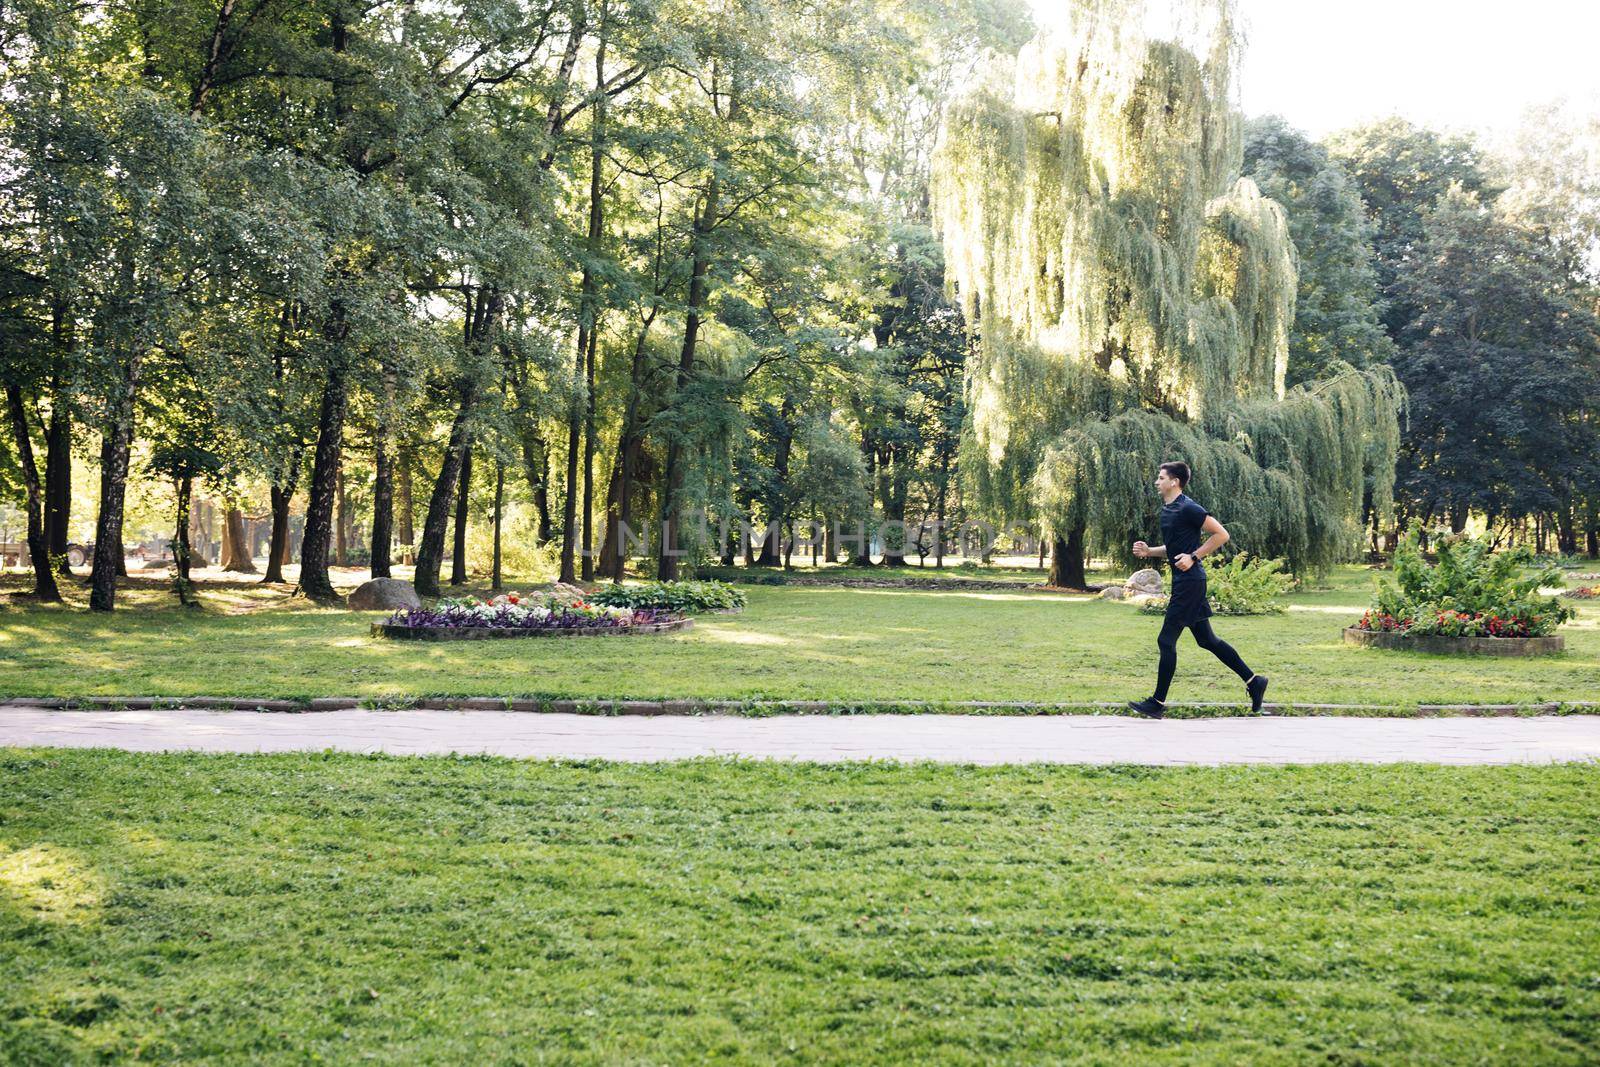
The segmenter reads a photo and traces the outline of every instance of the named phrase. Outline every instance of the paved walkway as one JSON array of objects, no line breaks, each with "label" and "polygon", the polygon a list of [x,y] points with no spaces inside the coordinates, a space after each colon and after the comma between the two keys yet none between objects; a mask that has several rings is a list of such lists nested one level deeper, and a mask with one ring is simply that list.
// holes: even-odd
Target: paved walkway
[{"label": "paved walkway", "polygon": [[192,750],[216,752],[346,751],[403,754],[491,754],[516,757],[595,758],[640,762],[708,756],[738,756],[831,762],[882,759],[994,764],[1030,762],[1184,764],[1361,762],[1504,763],[1600,760],[1600,716],[1411,719],[1338,717],[1227,718],[1152,722],[1120,716],[790,715],[761,718],[726,716],[595,716],[487,711],[410,710],[393,712],[352,710],[299,714],[190,710],[158,711],[57,711],[0,706],[0,746],[108,747],[136,751]]}]

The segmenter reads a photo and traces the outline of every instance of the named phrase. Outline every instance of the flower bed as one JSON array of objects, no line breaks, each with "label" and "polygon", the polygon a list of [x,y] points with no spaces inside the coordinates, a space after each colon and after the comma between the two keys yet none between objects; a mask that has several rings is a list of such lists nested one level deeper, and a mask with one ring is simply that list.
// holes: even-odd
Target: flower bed
[{"label": "flower bed", "polygon": [[1560,595],[1572,599],[1588,600],[1589,599],[1600,599],[1600,585],[1576,588],[1568,590]]},{"label": "flower bed", "polygon": [[1402,540],[1395,557],[1396,586],[1380,581],[1372,607],[1344,633],[1347,643],[1381,647],[1478,654],[1531,655],[1562,650],[1565,641],[1553,632],[1575,614],[1572,608],[1538,592],[1542,586],[1561,585],[1560,573],[1550,568],[1530,571],[1531,554],[1524,550],[1497,553],[1482,539],[1441,537],[1437,542],[1437,561],[1430,565],[1419,552],[1420,529],[1413,527]]},{"label": "flower bed", "polygon": [[1417,617],[1407,615],[1400,617],[1375,609],[1369,609],[1352,628],[1366,632],[1407,634],[1414,637],[1433,636],[1452,638],[1473,637],[1498,638],[1525,638],[1550,635],[1541,632],[1539,620],[1514,614],[1476,613],[1447,609]]},{"label": "flower bed", "polygon": [[689,627],[691,620],[663,610],[602,605],[569,595],[553,594],[535,597],[507,594],[488,602],[470,598],[443,599],[432,608],[402,609],[372,627],[373,636],[438,640],[549,636],[599,636],[666,632]]}]

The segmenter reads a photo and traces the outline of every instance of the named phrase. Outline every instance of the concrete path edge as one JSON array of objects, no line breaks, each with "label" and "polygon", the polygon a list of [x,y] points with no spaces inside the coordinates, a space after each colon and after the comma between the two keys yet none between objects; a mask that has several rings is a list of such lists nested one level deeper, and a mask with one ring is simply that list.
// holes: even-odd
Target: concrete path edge
[{"label": "concrete path edge", "polygon": [[[417,710],[463,710],[615,716],[646,716],[901,715],[924,714],[1017,716],[1066,715],[1134,715],[1123,702],[928,701],[750,700],[579,698],[535,697],[324,697],[301,699],[193,696],[93,696],[67,697],[0,697],[0,706],[65,711],[186,709],[275,713],[310,713],[357,709],[392,711]],[[1263,704],[1264,713],[1279,717],[1332,716],[1392,718],[1557,716],[1600,712],[1600,701],[1554,701],[1523,703],[1429,703],[1397,705],[1291,702]],[[1172,702],[1170,718],[1250,716],[1249,705],[1241,702]]]}]

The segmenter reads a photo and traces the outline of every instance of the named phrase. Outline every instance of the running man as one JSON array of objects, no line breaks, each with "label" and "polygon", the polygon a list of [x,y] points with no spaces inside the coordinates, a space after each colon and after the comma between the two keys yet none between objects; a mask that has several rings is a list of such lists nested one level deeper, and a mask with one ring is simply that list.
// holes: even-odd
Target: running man
[{"label": "running man", "polygon": [[[1235,650],[1214,634],[1209,621],[1212,613],[1207,597],[1207,576],[1201,560],[1221,548],[1231,538],[1224,526],[1184,492],[1191,476],[1188,464],[1178,461],[1161,464],[1154,485],[1163,500],[1159,523],[1165,544],[1152,547],[1139,540],[1133,546],[1133,554],[1140,558],[1168,559],[1172,565],[1171,593],[1158,639],[1159,655],[1158,678],[1154,694],[1145,700],[1129,703],[1129,707],[1147,718],[1161,718],[1176,665],[1178,639],[1186,628],[1192,632],[1198,645],[1214,654],[1245,682],[1253,713],[1259,713],[1269,678],[1252,673]],[[1208,535],[1202,544],[1201,533]]]}]

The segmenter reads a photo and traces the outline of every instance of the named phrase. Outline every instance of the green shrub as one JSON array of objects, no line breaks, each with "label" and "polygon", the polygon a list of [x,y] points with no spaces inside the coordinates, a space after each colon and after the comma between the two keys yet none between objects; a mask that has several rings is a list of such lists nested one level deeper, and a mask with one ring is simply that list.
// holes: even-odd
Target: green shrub
[{"label": "green shrub", "polygon": [[1287,607],[1279,598],[1292,587],[1294,578],[1284,572],[1285,561],[1281,559],[1266,559],[1241,552],[1227,560],[1214,565],[1208,564],[1208,591],[1214,611],[1223,615],[1254,615],[1283,613]]},{"label": "green shrub", "polygon": [[[1280,559],[1264,559],[1241,552],[1226,560],[1206,562],[1208,595],[1213,611],[1219,615],[1258,615],[1283,613],[1287,607],[1279,598],[1293,586],[1293,577],[1284,572],[1285,562]],[[1167,597],[1148,600],[1139,607],[1142,612],[1148,614],[1163,614],[1166,608]]]},{"label": "green shrub", "polygon": [[746,599],[744,592],[727,583],[713,580],[653,581],[630,585],[615,584],[603,587],[588,597],[591,602],[613,607],[650,608],[676,613],[732,610],[744,606]]},{"label": "green shrub", "polygon": [[1561,571],[1554,566],[1530,567],[1535,557],[1526,547],[1496,553],[1487,539],[1462,536],[1440,536],[1436,541],[1437,562],[1429,565],[1420,550],[1420,526],[1414,525],[1401,540],[1394,557],[1395,584],[1378,578],[1372,606],[1356,625],[1364,629],[1396,630],[1417,635],[1523,637],[1549,635],[1576,613],[1557,599],[1539,594],[1541,586],[1563,586]]}]

